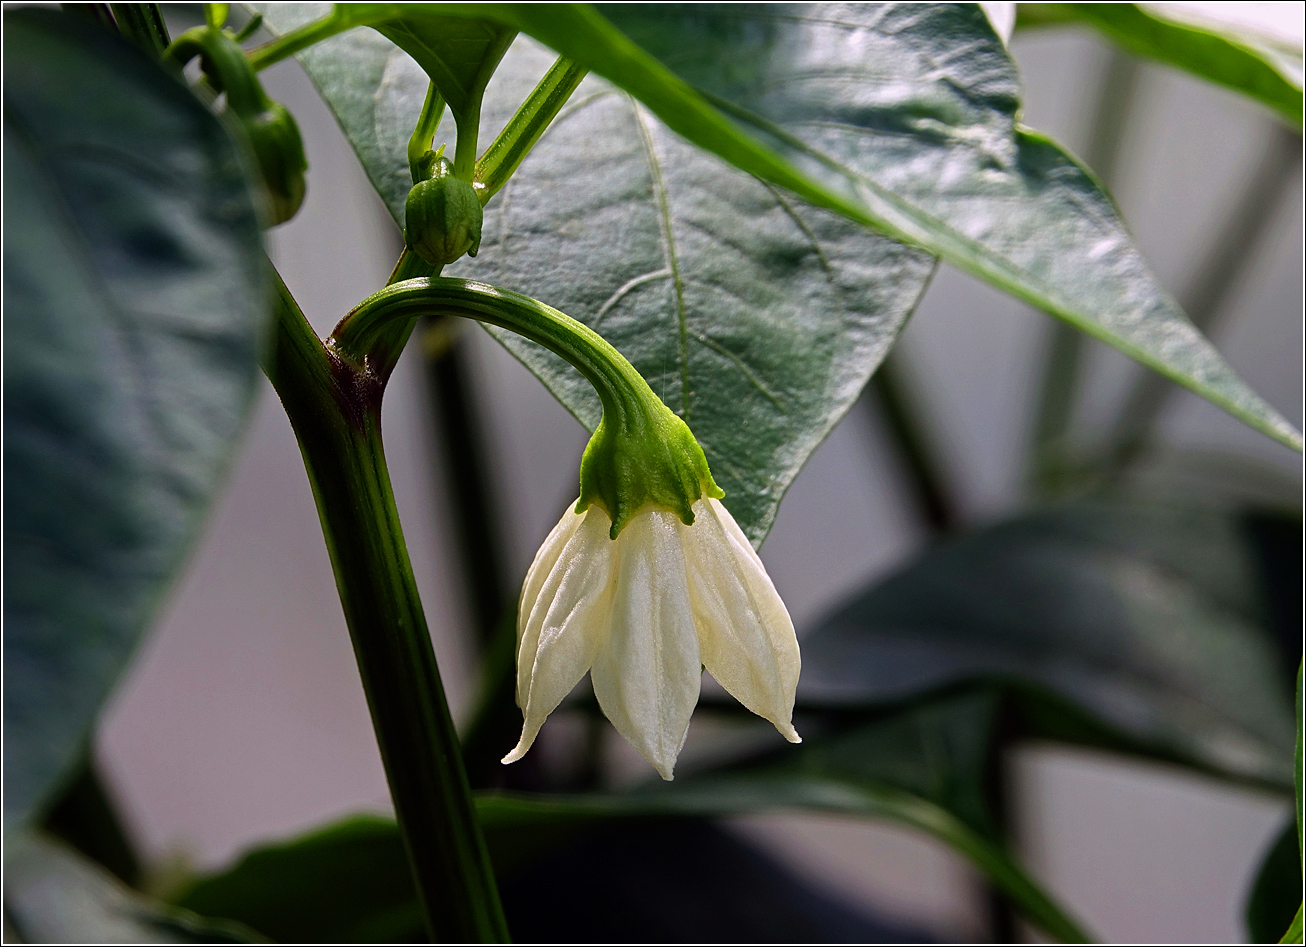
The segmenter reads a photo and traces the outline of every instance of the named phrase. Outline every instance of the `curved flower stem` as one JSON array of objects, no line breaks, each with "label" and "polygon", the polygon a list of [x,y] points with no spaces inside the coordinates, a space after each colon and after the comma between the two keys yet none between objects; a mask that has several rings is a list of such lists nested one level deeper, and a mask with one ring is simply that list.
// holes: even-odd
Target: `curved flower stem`
[{"label": "curved flower stem", "polygon": [[310,478],[397,815],[430,932],[436,941],[502,942],[508,935],[490,863],[474,810],[457,737],[448,707],[395,507],[381,440],[380,413],[384,380],[366,369],[335,356],[314,334],[279,278],[274,334],[263,365],[292,422]]},{"label": "curved flower stem", "polygon": [[362,302],[339,323],[327,342],[341,357],[365,365],[377,340],[385,337],[395,324],[409,324],[421,315],[453,315],[507,328],[555,352],[576,367],[596,389],[606,416],[623,417],[639,410],[628,402],[646,392],[656,402],[644,379],[614,347],[588,327],[553,308],[521,294],[476,281],[455,278],[413,279],[395,282]]}]

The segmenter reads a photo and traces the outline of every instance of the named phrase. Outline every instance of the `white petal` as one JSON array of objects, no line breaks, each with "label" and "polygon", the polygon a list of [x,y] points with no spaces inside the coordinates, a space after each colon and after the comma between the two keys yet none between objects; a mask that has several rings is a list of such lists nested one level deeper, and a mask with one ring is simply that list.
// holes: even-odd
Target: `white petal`
[{"label": "white petal", "polygon": [[553,603],[574,559],[588,545],[576,538],[589,513],[596,513],[601,519],[607,515],[591,506],[584,514],[577,515],[568,510],[546,540],[527,575],[519,605],[516,656],[518,674],[517,678],[516,701],[519,707],[525,708],[529,690],[530,676],[544,619]]},{"label": "white petal", "polygon": [[560,557],[566,544],[582,523],[585,514],[575,514],[573,505],[567,508],[562,517],[548,535],[537,552],[527,573],[519,600],[517,623],[517,649],[519,653],[525,627],[545,581]]},{"label": "white petal", "polygon": [[606,638],[612,606],[615,544],[609,537],[610,521],[604,511],[592,506],[579,520],[542,583],[521,637],[518,656],[518,702],[524,713],[523,731],[518,744],[502,761],[508,764],[527,753],[544,721],[589,670],[596,652]]},{"label": "white petal", "polygon": [[669,781],[685,737],[700,690],[701,668],[697,637],[688,591],[685,561],[674,514],[655,511],[638,515],[628,523],[617,539],[617,585],[613,601],[611,630],[606,643],[598,652],[590,675],[601,708],[623,737]]},{"label": "white petal", "polygon": [[694,504],[695,522],[691,527],[683,527],[691,600],[698,626],[702,662],[715,679],[748,709],[772,722],[789,742],[801,742],[791,720],[800,667],[800,655],[793,624],[759,557],[726,508],[716,499],[704,499]]}]

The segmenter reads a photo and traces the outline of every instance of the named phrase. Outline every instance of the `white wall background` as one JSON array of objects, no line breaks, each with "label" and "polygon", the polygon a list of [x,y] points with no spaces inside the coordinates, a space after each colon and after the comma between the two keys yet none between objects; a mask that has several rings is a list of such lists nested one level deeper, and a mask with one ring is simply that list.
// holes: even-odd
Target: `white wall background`
[{"label": "white wall background", "polygon": [[[186,577],[120,688],[99,730],[98,755],[148,856],[213,868],[260,841],[291,834],[346,813],[388,808],[387,792],[309,489],[292,432],[274,395],[266,385],[235,474]],[[1030,868],[1099,934],[1118,941],[1241,941],[1241,901],[1263,850],[1286,819],[1286,802],[1171,770],[1058,748],[1029,746],[1015,759],[1017,832]],[[982,521],[1012,510],[1020,497],[1022,452],[1048,319],[962,274],[943,268],[905,334],[903,348],[931,411],[967,516]],[[1267,137],[1271,120],[1253,105],[1175,73],[1147,67],[1120,164],[1117,198],[1162,281],[1174,292],[1183,287]],[[922,542],[871,410],[860,403],[812,458],[786,499],[762,556],[802,632],[848,591],[903,562]],[[309,199],[300,217],[272,233],[273,258],[318,330],[324,334],[348,307],[384,283],[399,239],[329,114],[295,64],[282,63],[267,73],[268,90],[299,117],[311,165]],[[899,830],[831,817],[755,817],[737,822],[739,830],[853,899],[952,936],[982,936],[982,907],[971,872],[948,850]],[[473,344],[516,575],[521,575],[573,486],[585,432],[524,369],[478,329]],[[410,350],[389,386],[384,421],[394,486],[437,652],[455,712],[470,698],[471,655],[458,638],[466,618],[449,554],[422,384]],[[1302,204],[1299,184],[1271,222],[1272,233],[1213,336],[1236,370],[1292,422],[1302,423]],[[1012,45],[1027,85],[1026,121],[1081,151],[1106,49],[1089,35],[1050,34],[1018,36]],[[1297,478],[1299,458],[1184,392],[1173,399],[1164,418],[1168,443],[1237,450]],[[1097,345],[1085,420],[1103,424],[1132,364]]]}]

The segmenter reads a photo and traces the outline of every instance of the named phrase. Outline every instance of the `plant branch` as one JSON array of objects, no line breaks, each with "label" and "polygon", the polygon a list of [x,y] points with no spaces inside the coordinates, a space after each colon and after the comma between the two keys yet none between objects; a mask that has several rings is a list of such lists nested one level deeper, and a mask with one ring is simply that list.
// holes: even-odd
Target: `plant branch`
[{"label": "plant branch", "polygon": [[249,52],[248,56],[251,67],[256,71],[260,71],[306,48],[331,37],[356,25],[352,18],[343,15],[338,6],[331,14],[282,35],[264,45]]},{"label": "plant branch", "polygon": [[316,337],[283,284],[278,278],[274,338],[264,358],[265,368],[292,422],[311,482],[401,831],[430,931],[435,940],[495,942],[507,940],[506,924],[461,759],[461,750],[448,707],[396,511],[381,440],[380,415],[384,381],[366,367],[338,357]]},{"label": "plant branch", "polygon": [[483,206],[502,187],[536,143],[587,73],[586,69],[560,56],[522,104],[503,130],[476,163],[474,178],[479,199]]}]

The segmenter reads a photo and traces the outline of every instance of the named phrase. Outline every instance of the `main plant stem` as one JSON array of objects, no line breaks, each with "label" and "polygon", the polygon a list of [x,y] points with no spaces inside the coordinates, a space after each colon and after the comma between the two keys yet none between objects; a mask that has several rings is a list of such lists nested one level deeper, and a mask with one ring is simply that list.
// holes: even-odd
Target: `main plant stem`
[{"label": "main plant stem", "polygon": [[506,942],[506,924],[463,767],[459,742],[450,714],[395,507],[381,439],[380,417],[384,378],[332,353],[315,335],[280,281],[274,337],[263,366],[292,421],[312,486],[399,823],[430,932],[435,941]]}]

